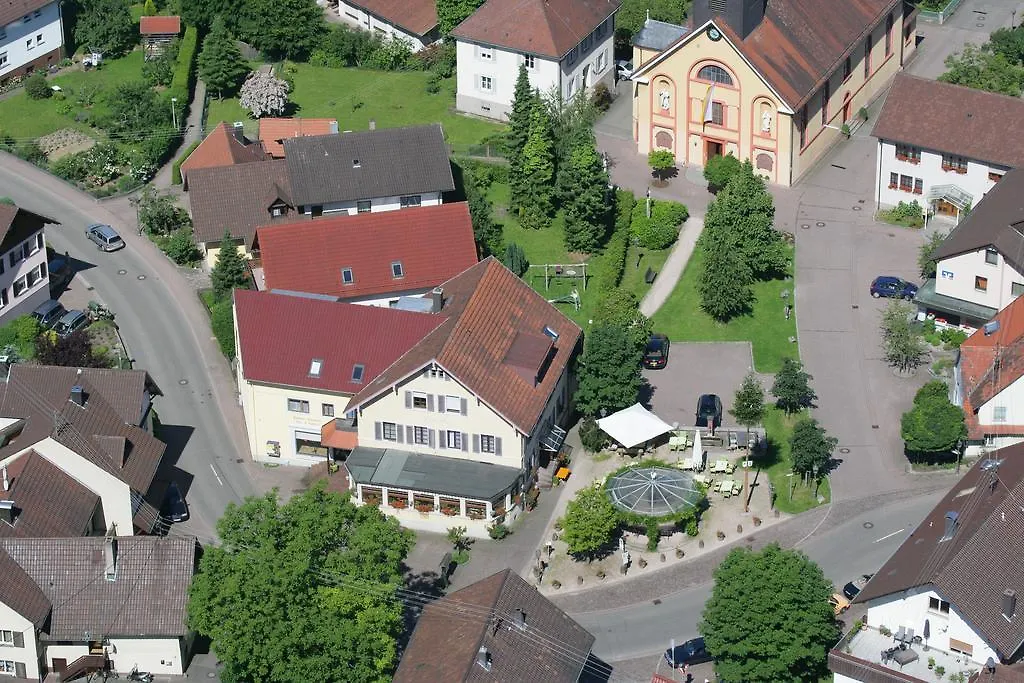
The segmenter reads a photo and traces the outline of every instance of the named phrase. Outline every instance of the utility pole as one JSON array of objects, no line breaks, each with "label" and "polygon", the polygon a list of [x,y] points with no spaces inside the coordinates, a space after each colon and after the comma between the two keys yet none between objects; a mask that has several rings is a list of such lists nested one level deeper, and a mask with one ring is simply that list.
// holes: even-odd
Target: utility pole
[{"label": "utility pole", "polygon": [[[744,499],[744,511],[745,513],[749,512],[749,505],[750,495],[748,479],[749,467],[751,461],[747,458],[751,457],[749,446],[748,447],[746,457],[743,462],[744,472],[744,481],[743,490],[745,498]],[[749,437],[748,442],[749,444]]]}]

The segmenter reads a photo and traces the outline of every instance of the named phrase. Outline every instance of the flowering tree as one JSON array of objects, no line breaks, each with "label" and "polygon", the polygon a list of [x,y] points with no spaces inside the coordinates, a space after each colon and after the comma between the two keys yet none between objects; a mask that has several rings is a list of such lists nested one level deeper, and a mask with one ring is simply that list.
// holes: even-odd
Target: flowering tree
[{"label": "flowering tree", "polygon": [[289,83],[275,77],[272,73],[265,71],[257,71],[251,73],[241,87],[240,96],[240,104],[249,111],[251,116],[257,119],[264,116],[278,116],[283,114],[288,101],[287,95],[289,91]]}]

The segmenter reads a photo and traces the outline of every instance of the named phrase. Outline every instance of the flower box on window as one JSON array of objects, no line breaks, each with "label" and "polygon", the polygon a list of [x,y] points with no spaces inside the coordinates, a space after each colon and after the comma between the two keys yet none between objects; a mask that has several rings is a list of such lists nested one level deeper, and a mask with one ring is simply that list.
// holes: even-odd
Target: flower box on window
[{"label": "flower box on window", "polygon": [[475,510],[467,510],[467,516],[471,519],[476,520],[480,520],[485,517],[485,513],[483,511]]},{"label": "flower box on window", "polygon": [[896,189],[898,185],[895,183],[891,183],[888,185],[888,189]]},{"label": "flower box on window", "polygon": [[418,512],[425,513],[429,513],[434,512],[436,508],[433,503],[422,503],[418,502],[415,504],[415,508]]},{"label": "flower box on window", "polygon": [[905,154],[901,154],[897,153],[896,155],[896,159],[902,161],[907,161],[909,157]]},{"label": "flower box on window", "polygon": [[456,516],[461,512],[458,506],[442,506],[441,511],[443,515],[450,516]]},{"label": "flower box on window", "polygon": [[914,189],[912,193],[918,195],[923,194],[923,190],[921,189]]},{"label": "flower box on window", "polygon": [[395,497],[396,498],[389,498],[389,505],[393,508],[400,509],[404,509],[408,507],[408,503],[407,499]]},{"label": "flower box on window", "polygon": [[378,496],[370,496],[364,495],[363,500],[364,504],[370,506],[379,506],[381,502],[381,498]]},{"label": "flower box on window", "polygon": [[920,158],[918,157],[911,157],[906,160],[913,165],[918,165],[920,162]]}]

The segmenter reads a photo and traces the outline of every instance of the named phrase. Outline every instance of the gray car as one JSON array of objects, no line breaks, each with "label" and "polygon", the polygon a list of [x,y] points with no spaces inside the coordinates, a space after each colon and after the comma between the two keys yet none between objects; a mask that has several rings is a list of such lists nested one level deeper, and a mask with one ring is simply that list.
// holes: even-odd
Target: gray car
[{"label": "gray car", "polygon": [[38,321],[41,328],[45,330],[53,327],[66,313],[64,306],[59,302],[53,299],[49,299],[34,310],[32,315]]},{"label": "gray car", "polygon": [[74,332],[87,326],[89,322],[88,315],[83,311],[75,309],[67,312],[56,324],[53,329],[58,336],[62,338],[66,338]]},{"label": "gray car", "polygon": [[125,243],[115,230],[111,226],[104,224],[93,224],[88,226],[85,232],[88,238],[97,245],[100,250],[107,252],[111,252],[125,247]]}]

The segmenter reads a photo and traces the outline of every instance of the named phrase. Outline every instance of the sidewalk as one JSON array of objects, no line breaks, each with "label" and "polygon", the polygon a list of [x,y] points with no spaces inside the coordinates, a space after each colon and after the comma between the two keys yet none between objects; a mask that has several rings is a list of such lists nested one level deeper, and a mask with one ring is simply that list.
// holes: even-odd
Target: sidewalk
[{"label": "sidewalk", "polygon": [[197,79],[192,100],[189,107],[189,115],[185,123],[184,134],[181,144],[167,162],[157,173],[150,183],[158,189],[172,188],[172,169],[173,165],[180,155],[194,142],[200,139],[202,110],[206,92],[205,85],[202,81]]}]

